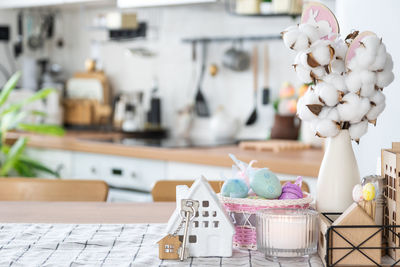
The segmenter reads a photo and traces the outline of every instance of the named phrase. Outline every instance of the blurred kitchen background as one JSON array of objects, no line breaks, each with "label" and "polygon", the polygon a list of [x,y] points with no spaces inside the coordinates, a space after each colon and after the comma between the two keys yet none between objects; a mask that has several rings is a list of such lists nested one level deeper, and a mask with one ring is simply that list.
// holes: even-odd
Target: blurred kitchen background
[{"label": "blurred kitchen background", "polygon": [[[295,100],[305,88],[296,77],[292,67],[294,54],[285,48],[280,38],[280,31],[299,21],[302,5],[301,0],[105,0],[0,0],[0,85],[4,84],[11,74],[18,70],[22,70],[22,78],[12,98],[17,99],[44,87],[57,88],[58,95],[50,96],[40,108],[48,112],[47,123],[58,124],[73,132],[119,133],[115,137],[82,137],[90,141],[116,143],[128,146],[158,146],[170,148],[203,147],[216,147],[236,144],[240,140],[266,140],[272,136],[281,139],[300,139],[320,148],[323,142],[309,135],[303,124],[301,131],[294,115]],[[344,34],[355,28],[362,30],[369,29],[382,35],[395,63],[395,75],[397,75],[396,61],[400,58],[396,45],[399,40],[395,25],[399,25],[398,13],[400,6],[396,1],[326,0],[322,2],[336,12]],[[375,173],[377,164],[373,159],[379,156],[380,147],[387,147],[398,135],[400,126],[393,123],[393,116],[399,112],[399,106],[393,103],[400,95],[394,88],[398,86],[397,78],[387,91],[387,107],[377,128],[373,128],[355,149],[362,175]],[[113,169],[112,174],[118,176],[133,161],[103,155],[99,158],[89,158],[96,153],[78,153],[54,148],[31,148],[29,152],[63,170],[62,177],[103,177],[95,167],[112,162],[122,167]],[[207,172],[214,176],[223,172],[229,174],[229,165],[222,168],[203,165],[178,165],[167,175],[162,170],[166,167],[159,162],[147,163],[139,161],[138,166],[149,164],[144,171],[161,170],[153,176],[194,178],[191,175]],[[313,193],[316,181],[314,173],[307,176]],[[146,185],[137,189],[147,192],[152,181],[146,181]],[[78,162],[88,168],[78,170],[72,162]],[[121,188],[131,187],[126,185],[113,182]]]}]

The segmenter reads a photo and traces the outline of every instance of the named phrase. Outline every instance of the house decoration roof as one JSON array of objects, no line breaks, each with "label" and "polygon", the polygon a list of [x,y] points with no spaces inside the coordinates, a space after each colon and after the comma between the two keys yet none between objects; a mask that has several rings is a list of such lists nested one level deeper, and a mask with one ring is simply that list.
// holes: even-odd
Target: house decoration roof
[{"label": "house decoration roof", "polygon": [[[221,215],[228,223],[229,227],[233,234],[235,230],[234,226],[221,203],[220,202],[216,194],[204,176],[197,178],[191,187],[187,191],[185,195],[184,191],[181,195],[182,199],[192,199],[196,200],[196,193],[199,192],[200,188],[205,188],[209,196],[210,206],[214,205],[218,210]],[[174,212],[170,218],[168,222],[167,229],[166,228],[167,233],[173,233],[176,229],[176,228],[182,220],[180,214],[180,202],[177,198],[177,206]]]}]

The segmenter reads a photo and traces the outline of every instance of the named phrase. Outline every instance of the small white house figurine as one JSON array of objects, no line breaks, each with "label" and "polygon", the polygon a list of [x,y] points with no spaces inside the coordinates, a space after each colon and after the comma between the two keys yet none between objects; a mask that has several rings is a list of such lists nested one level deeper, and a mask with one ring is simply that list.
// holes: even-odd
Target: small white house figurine
[{"label": "small white house figurine", "polygon": [[199,177],[189,189],[187,186],[177,186],[177,198],[176,196],[177,205],[176,209],[170,218],[167,227],[167,232],[170,236],[176,233],[180,241],[183,241],[184,227],[179,228],[182,221],[180,213],[181,209],[181,199],[186,199],[197,200],[199,204],[198,210],[190,221],[188,228],[188,240],[186,248],[190,257],[205,257],[209,256],[232,257],[232,242],[235,229],[233,224],[220,203],[216,194],[211,187],[208,182],[204,177]]}]

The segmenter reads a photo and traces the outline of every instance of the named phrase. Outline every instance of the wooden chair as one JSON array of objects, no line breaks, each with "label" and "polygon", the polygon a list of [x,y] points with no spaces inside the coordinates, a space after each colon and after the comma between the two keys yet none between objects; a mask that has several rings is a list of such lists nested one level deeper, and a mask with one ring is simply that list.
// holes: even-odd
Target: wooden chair
[{"label": "wooden chair", "polygon": [[[186,185],[190,187],[194,181],[192,180],[158,180],[154,185],[151,192],[153,201],[158,202],[164,201],[165,202],[172,202],[176,200],[176,185]],[[211,179],[209,182],[211,186],[216,193],[219,193],[223,185],[224,181],[220,180],[213,181]],[[302,186],[302,190],[309,193],[309,187],[307,183],[303,180]],[[285,183],[289,180],[285,180],[281,181],[281,185]],[[293,182],[295,181],[290,181]]]},{"label": "wooden chair", "polygon": [[0,201],[106,201],[108,193],[108,186],[104,181],[96,180],[60,180],[32,178],[0,178]]}]

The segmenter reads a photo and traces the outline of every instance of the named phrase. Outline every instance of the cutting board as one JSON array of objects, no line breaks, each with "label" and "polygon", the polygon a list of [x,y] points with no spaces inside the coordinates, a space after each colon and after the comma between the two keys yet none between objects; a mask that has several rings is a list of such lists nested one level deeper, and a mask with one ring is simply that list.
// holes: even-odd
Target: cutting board
[{"label": "cutting board", "polygon": [[298,141],[291,140],[287,140],[273,139],[274,140],[262,141],[244,141],[240,142],[239,147],[240,148],[246,150],[266,151],[281,152],[279,151],[290,150],[297,150],[308,149],[312,146]]},{"label": "cutting board", "polygon": [[110,101],[111,95],[109,83],[107,77],[103,71],[92,71],[90,72],[76,72],[73,76],[74,78],[87,79],[94,79],[98,80],[101,84],[103,89],[103,102],[102,104],[110,105]]}]

